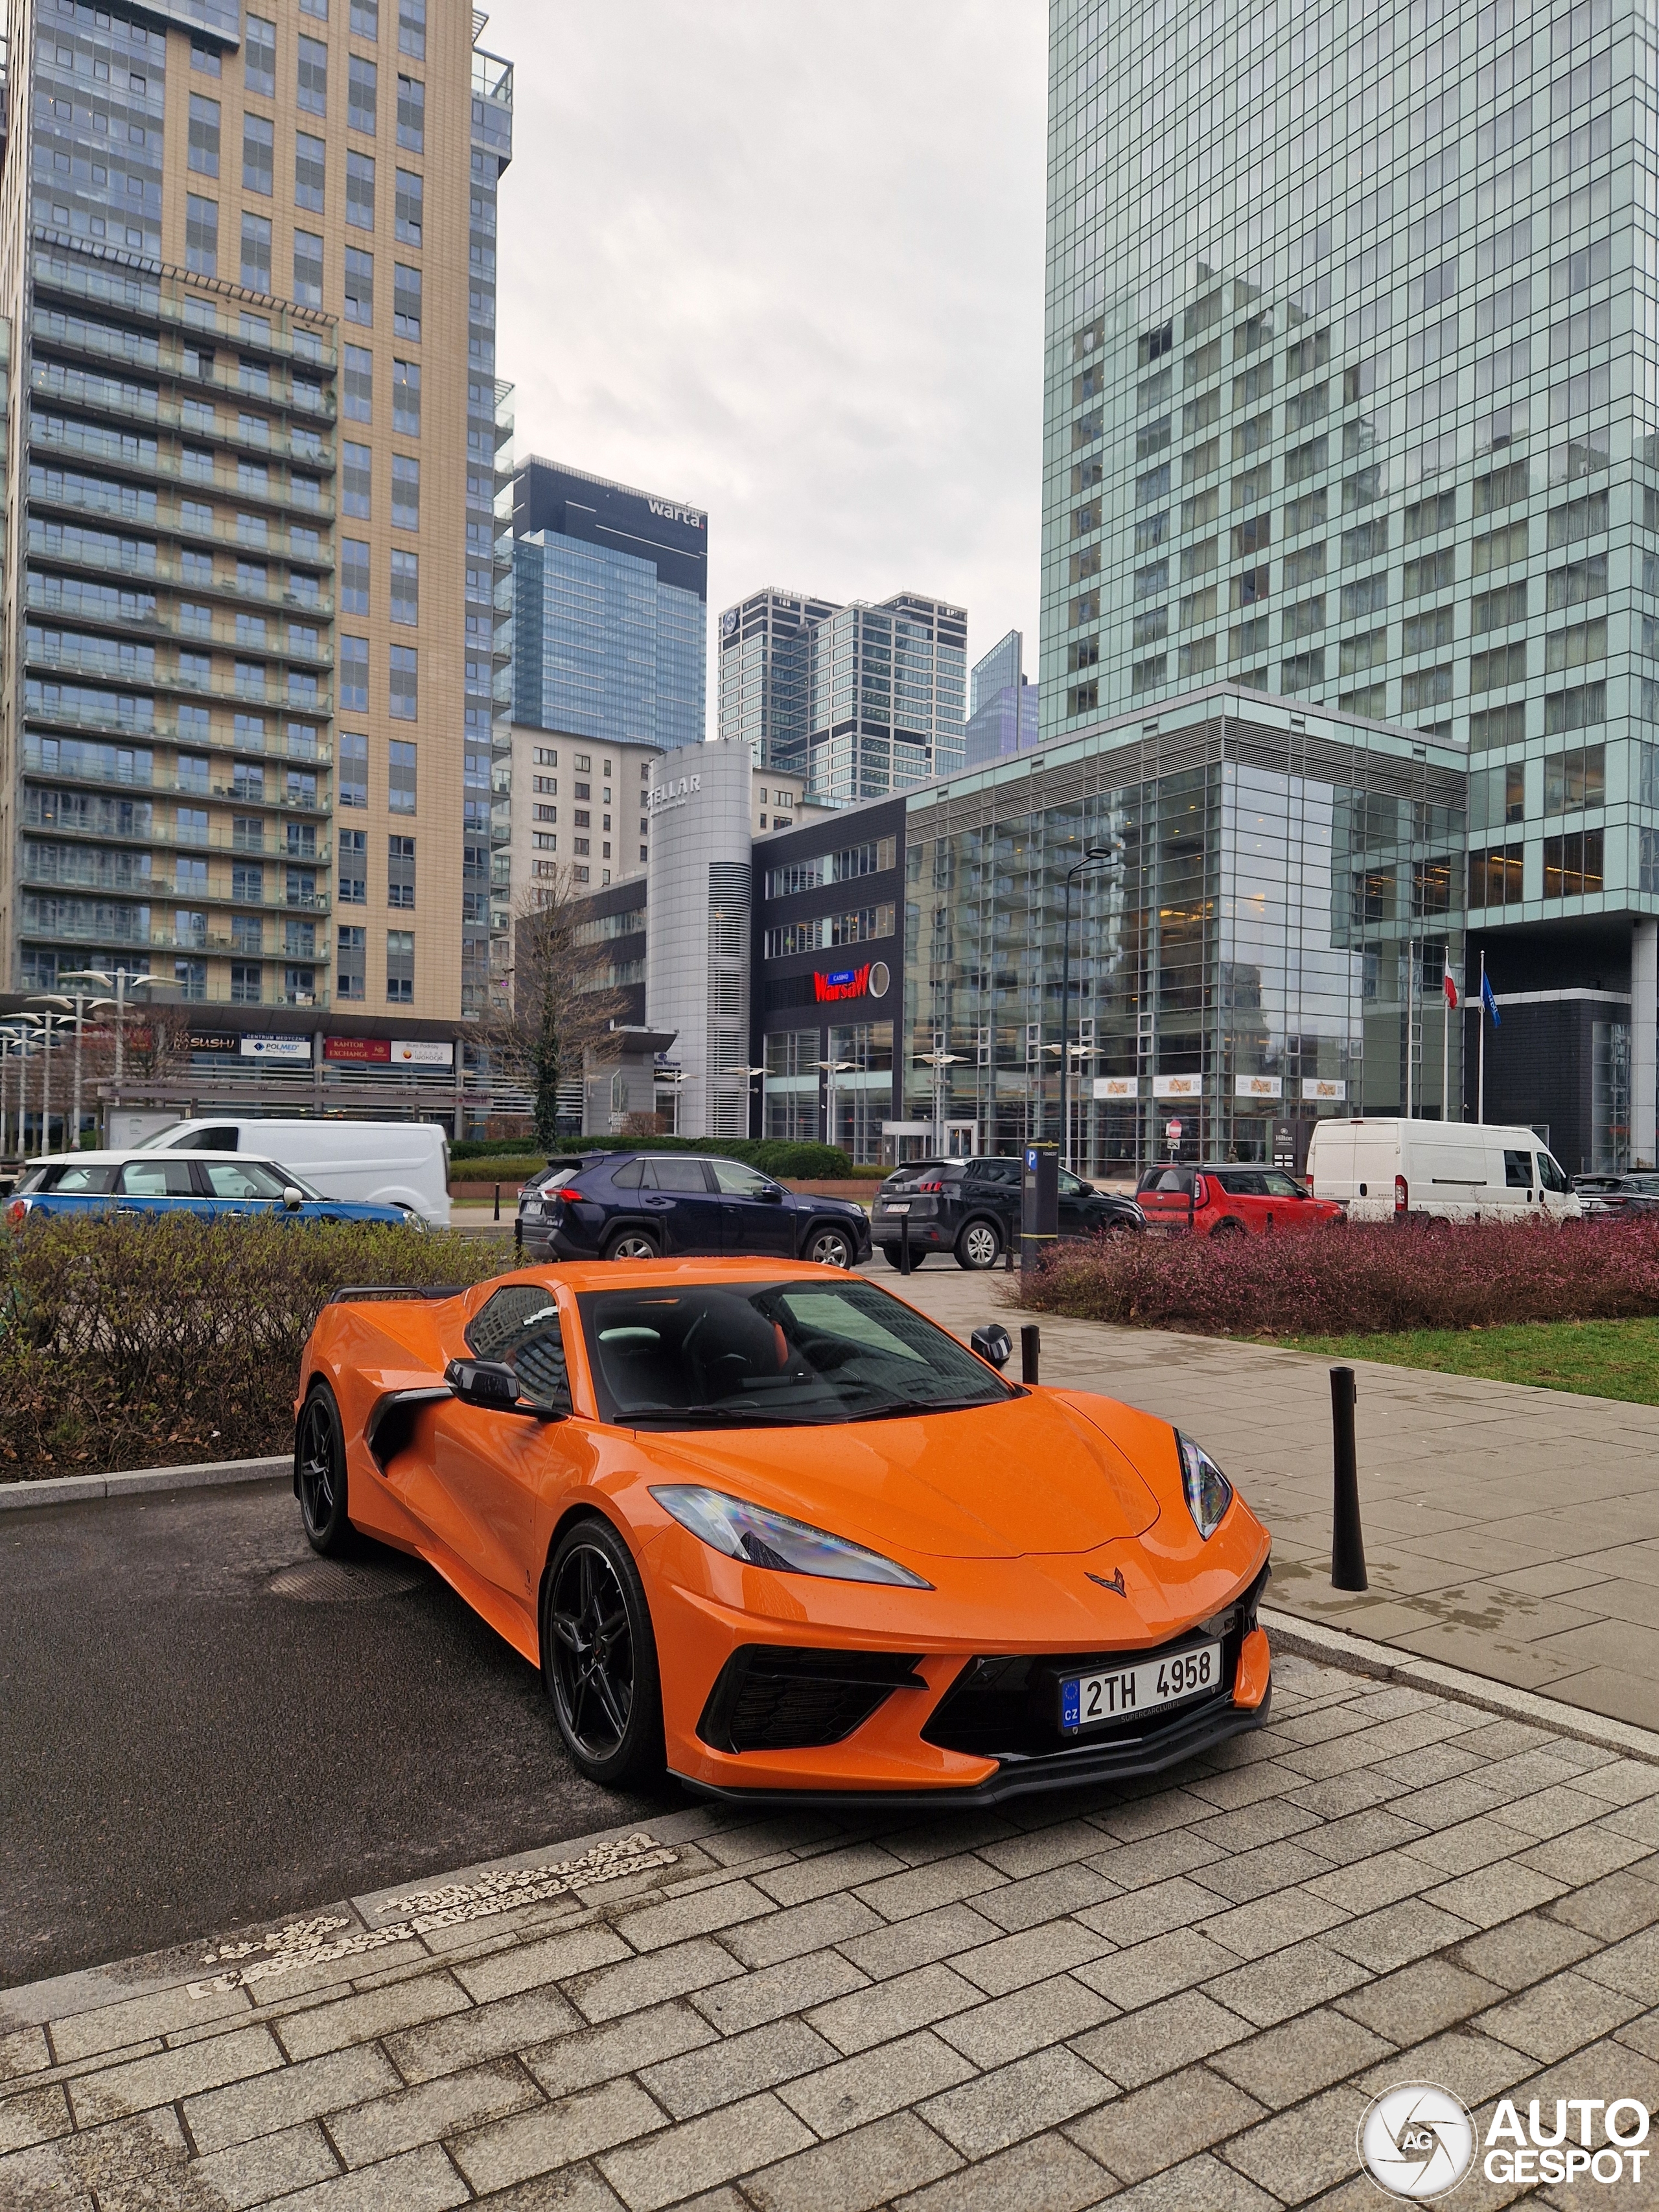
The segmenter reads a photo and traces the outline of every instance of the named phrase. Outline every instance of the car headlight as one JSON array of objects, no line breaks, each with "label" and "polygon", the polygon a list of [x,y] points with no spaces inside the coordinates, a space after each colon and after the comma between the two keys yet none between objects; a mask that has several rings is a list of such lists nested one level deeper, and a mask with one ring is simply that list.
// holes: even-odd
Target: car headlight
[{"label": "car headlight", "polygon": [[1189,1437],[1176,1431],[1184,1494],[1188,1510],[1201,1537],[1207,1540],[1219,1525],[1235,1496],[1232,1486],[1210,1455]]},{"label": "car headlight", "polygon": [[925,1579],[879,1554],[817,1528],[699,1485],[652,1486],[650,1494],[674,1520],[720,1553],[760,1567],[828,1578],[922,1589],[933,1588]]}]

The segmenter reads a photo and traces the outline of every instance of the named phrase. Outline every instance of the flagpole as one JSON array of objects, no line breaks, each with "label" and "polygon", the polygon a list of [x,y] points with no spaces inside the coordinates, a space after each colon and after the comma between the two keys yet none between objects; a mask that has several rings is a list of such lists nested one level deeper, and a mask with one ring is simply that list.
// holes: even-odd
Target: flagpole
[{"label": "flagpole", "polygon": [[1483,949],[1480,955],[1480,992],[1478,1010],[1479,1027],[1477,1121],[1484,1124],[1484,1050],[1486,1003],[1486,992]]},{"label": "flagpole", "polygon": [[1449,1120],[1449,1030],[1450,1000],[1443,981],[1443,1085],[1442,1118],[1443,1123]]},{"label": "flagpole", "polygon": [[1413,939],[1408,944],[1407,993],[1406,1011],[1407,1014],[1407,1029],[1405,1042],[1405,1113],[1407,1119],[1412,1118],[1413,1091],[1412,1032],[1415,956],[1415,942]]}]

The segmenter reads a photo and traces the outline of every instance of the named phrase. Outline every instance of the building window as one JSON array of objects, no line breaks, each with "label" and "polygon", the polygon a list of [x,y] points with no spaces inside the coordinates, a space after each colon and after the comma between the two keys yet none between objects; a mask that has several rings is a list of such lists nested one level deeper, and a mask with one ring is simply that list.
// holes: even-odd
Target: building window
[{"label": "building window", "polygon": [[375,222],[375,160],[352,149],[346,156],[346,222],[350,225],[373,231]]},{"label": "building window", "polygon": [[414,991],[415,939],[412,931],[389,930],[387,933],[387,1003],[402,1005],[412,1004]]},{"label": "building window", "polygon": [[297,106],[301,112],[325,116],[327,111],[327,48],[322,42],[301,35],[298,41],[297,80]]},{"label": "building window", "polygon": [[339,832],[339,853],[338,869],[339,898],[343,903],[365,904],[367,901],[366,861],[367,832],[361,830],[343,830]]},{"label": "building window", "polygon": [[322,301],[323,274],[323,238],[319,235],[296,228],[294,236],[294,295],[296,303],[306,306],[320,307]]},{"label": "building window", "polygon": [[380,0],[350,0],[349,28],[354,34],[378,43]]},{"label": "building window", "polygon": [[221,102],[193,93],[189,100],[187,167],[191,172],[216,177],[220,173],[221,134]]},{"label": "building window", "polygon": [[398,0],[398,44],[400,52],[416,59],[424,59],[426,52],[427,0]]},{"label": "building window", "polygon": [[338,641],[339,702],[342,711],[364,713],[368,712],[368,640],[343,635]]},{"label": "building window", "polygon": [[395,235],[398,241],[417,247],[422,246],[423,237],[423,180],[422,175],[399,167],[396,172],[395,216]]},{"label": "building window", "polygon": [[216,276],[219,210],[216,202],[193,195],[186,195],[186,259],[188,270],[210,276]]},{"label": "building window", "polygon": [[415,903],[416,841],[413,836],[393,834],[388,839],[388,904],[391,908],[413,909]]},{"label": "building window", "polygon": [[329,19],[328,0],[300,0],[300,12],[316,18],[325,22]]},{"label": "building window", "polygon": [[398,79],[397,141],[399,147],[419,153],[424,152],[424,86],[422,82],[400,74]]},{"label": "building window", "polygon": [[240,283],[244,289],[267,294],[271,291],[271,245],[272,231],[270,220],[246,211],[241,218]]},{"label": "building window", "polygon": [[343,514],[366,520],[371,514],[372,453],[368,446],[343,441],[341,473]]},{"label": "building window", "polygon": [[372,324],[374,318],[374,258],[371,252],[347,246],[344,252],[344,311],[346,319],[362,324]]},{"label": "building window", "polygon": [[325,142],[302,132],[296,134],[295,200],[297,208],[315,212],[324,211]]},{"label": "building window", "polygon": [[1523,868],[1521,846],[1472,850],[1468,859],[1468,903],[1471,909],[1497,908],[1522,903]]},{"label": "building window", "polygon": [[417,672],[416,648],[394,645],[390,647],[389,665],[389,713],[393,719],[416,720],[418,716]]},{"label": "building window", "polygon": [[274,99],[276,88],[276,27],[273,21],[250,15],[244,21],[245,88],[249,93]]},{"label": "building window", "polygon": [[258,1005],[262,1001],[262,967],[257,962],[250,963],[233,963],[231,970],[231,988],[230,995],[232,1003]]},{"label": "building window", "polygon": [[393,326],[395,335],[418,342],[422,334],[422,270],[418,268],[399,264],[394,264]]},{"label": "building window", "polygon": [[392,520],[394,527],[412,531],[418,529],[420,518],[420,465],[417,458],[393,453],[392,463]]},{"label": "building window", "polygon": [[349,127],[366,135],[374,135],[376,131],[378,67],[374,61],[353,54],[349,62],[348,119]]},{"label": "building window", "polygon": [[412,814],[416,811],[416,744],[410,741],[392,740],[388,745],[388,811]]},{"label": "building window", "polygon": [[1601,806],[1606,803],[1605,745],[1597,744],[1546,757],[1544,763],[1544,814],[1549,816]]},{"label": "building window", "polygon": [[270,119],[248,112],[243,118],[244,140],[242,179],[244,190],[266,196],[274,194],[274,125]]},{"label": "building window", "polygon": [[393,379],[394,430],[398,434],[418,437],[421,431],[421,369],[419,364],[394,359]]},{"label": "building window", "polygon": [[394,549],[391,554],[391,619],[395,623],[418,627],[418,555]]},{"label": "building window", "polygon": [[340,607],[343,613],[366,616],[369,611],[370,576],[370,549],[368,542],[343,538],[340,541]]},{"label": "building window", "polygon": [[[366,422],[372,422],[373,376],[373,355],[370,349],[346,343],[343,350],[343,389],[342,412],[347,418]],[[356,449],[366,453],[368,448]]]},{"label": "building window", "polygon": [[343,926],[337,929],[337,994],[341,1000],[362,1000],[365,998],[367,929],[361,926]]},{"label": "building window", "polygon": [[342,806],[358,808],[368,806],[368,738],[364,733],[343,731],[339,735],[338,801]]},{"label": "building window", "polygon": [[1603,887],[1603,831],[1597,830],[1572,832],[1544,840],[1543,875],[1543,895],[1546,900],[1601,894]]}]

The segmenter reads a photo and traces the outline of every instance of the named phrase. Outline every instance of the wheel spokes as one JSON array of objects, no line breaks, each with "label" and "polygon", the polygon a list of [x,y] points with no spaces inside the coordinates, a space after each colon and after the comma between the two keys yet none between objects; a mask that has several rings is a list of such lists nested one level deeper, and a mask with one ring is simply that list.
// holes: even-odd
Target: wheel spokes
[{"label": "wheel spokes", "polygon": [[550,1598],[548,1618],[552,1644],[550,1669],[566,1732],[586,1755],[601,1759],[613,1755],[625,1736],[632,1700],[632,1640],[626,1597],[612,1563],[594,1547],[584,1544],[568,1556]]}]

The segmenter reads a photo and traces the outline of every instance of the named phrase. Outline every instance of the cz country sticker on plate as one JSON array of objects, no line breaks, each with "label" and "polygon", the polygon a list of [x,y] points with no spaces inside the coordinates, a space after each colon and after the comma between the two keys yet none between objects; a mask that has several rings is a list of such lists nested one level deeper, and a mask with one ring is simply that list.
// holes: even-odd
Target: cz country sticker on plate
[{"label": "cz country sticker on plate", "polygon": [[1062,1729],[1069,1734],[1093,1725],[1142,1715],[1218,1686],[1221,1680],[1222,1647],[1218,1642],[1188,1648],[1178,1653],[1125,1668],[1062,1679],[1060,1687]]}]

